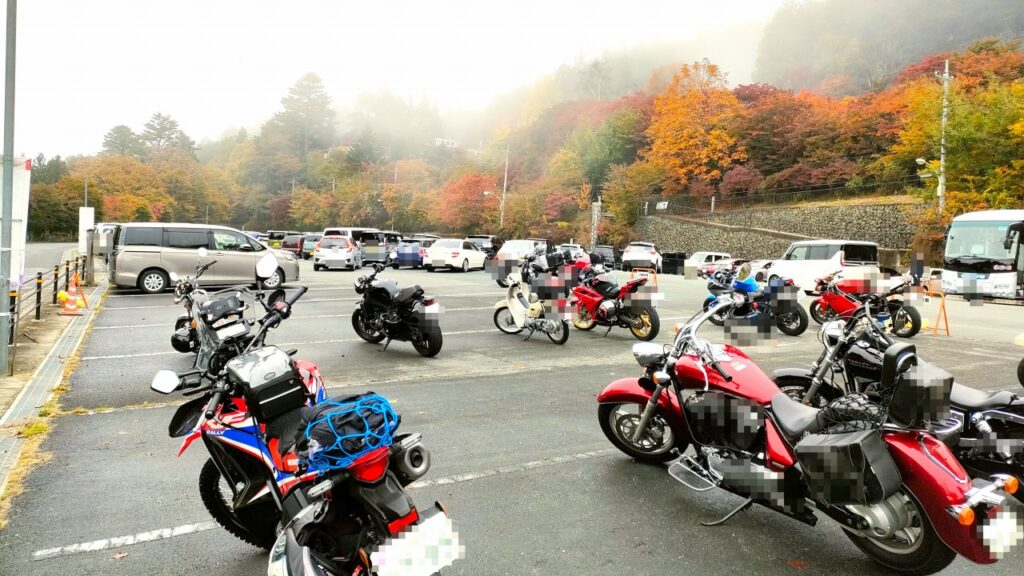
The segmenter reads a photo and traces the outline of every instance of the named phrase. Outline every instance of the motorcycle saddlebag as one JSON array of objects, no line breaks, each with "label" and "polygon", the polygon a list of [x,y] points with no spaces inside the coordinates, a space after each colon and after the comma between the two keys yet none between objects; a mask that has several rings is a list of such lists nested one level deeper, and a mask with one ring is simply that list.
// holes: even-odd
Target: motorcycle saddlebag
[{"label": "motorcycle saddlebag", "polygon": [[837,434],[813,434],[805,436],[796,446],[797,457],[814,500],[833,505],[860,504],[872,504],[880,502],[896,493],[902,484],[899,472],[878,431],[873,429]]}]

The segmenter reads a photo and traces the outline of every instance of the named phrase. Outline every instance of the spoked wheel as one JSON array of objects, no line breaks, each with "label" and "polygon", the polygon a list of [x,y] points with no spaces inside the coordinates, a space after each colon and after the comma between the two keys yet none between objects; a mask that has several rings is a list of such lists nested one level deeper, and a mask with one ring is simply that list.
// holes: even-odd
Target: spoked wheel
[{"label": "spoked wheel", "polygon": [[913,575],[926,575],[938,572],[948,566],[956,557],[956,553],[945,545],[939,538],[926,515],[917,500],[905,489],[879,505],[888,507],[889,516],[900,519],[903,527],[894,531],[891,535],[880,535],[876,537],[869,537],[847,532],[847,536],[859,549],[876,562],[900,574]]},{"label": "spoked wheel", "polygon": [[587,331],[591,330],[596,327],[597,323],[595,319],[591,316],[589,310],[581,303],[575,308],[575,312],[573,315],[573,323],[574,327],[580,330]]},{"label": "spoked wheel", "polygon": [[439,324],[435,320],[424,330],[418,331],[415,337],[412,341],[413,346],[420,355],[426,357],[432,357],[438,354],[442,347],[443,339]]},{"label": "spoked wheel", "polygon": [[493,316],[495,326],[502,332],[506,334],[517,334],[523,330],[518,326],[517,326],[508,307],[503,307],[496,310]]},{"label": "spoked wheel", "polygon": [[546,332],[547,337],[556,344],[562,345],[568,340],[569,334],[569,326],[567,321],[564,320],[556,321],[557,327],[555,331],[551,332]]},{"label": "spoked wheel", "polygon": [[[720,327],[724,325],[728,314],[729,308],[727,308],[713,315],[708,320],[713,324]],[[706,300],[703,306],[703,308],[706,312],[712,305],[714,301],[712,300]]]},{"label": "spoked wheel", "polygon": [[[676,440],[672,430],[661,414],[656,413],[652,416],[639,440],[633,440],[645,406],[643,404],[629,403],[620,404],[600,404],[598,412],[600,425],[605,435],[614,446],[624,453],[638,461],[646,463],[663,463],[676,458],[674,450]],[[685,450],[685,446],[680,446],[679,451]]]},{"label": "spoked wheel", "polygon": [[630,331],[638,340],[645,341],[650,341],[657,337],[660,329],[660,321],[657,312],[652,308],[644,306],[634,317],[641,323],[641,327],[630,326]]},{"label": "spoked wheel", "polygon": [[378,343],[384,340],[385,335],[382,331],[378,331],[368,325],[365,311],[362,309],[356,309],[352,315],[352,326],[359,337],[369,343]]},{"label": "spoked wheel", "polygon": [[809,322],[808,315],[802,306],[794,305],[793,311],[785,314],[776,314],[776,324],[780,331],[789,336],[798,336],[807,330]]},{"label": "spoked wheel", "polygon": [[823,310],[820,301],[816,300],[809,305],[810,316],[816,323],[821,324],[835,319],[837,315],[835,313],[831,308]]},{"label": "spoked wheel", "polygon": [[212,459],[208,459],[201,470],[199,482],[200,494],[205,506],[215,520],[230,533],[247,543],[257,547],[269,550],[275,542],[275,529],[282,515],[269,497],[262,502],[253,503],[238,510],[233,509],[234,492],[227,479],[223,477]]},{"label": "spoked wheel", "polygon": [[921,317],[919,311],[912,306],[906,305],[902,305],[891,315],[892,327],[893,333],[897,336],[906,338],[910,338],[914,336],[920,331],[922,323]]}]

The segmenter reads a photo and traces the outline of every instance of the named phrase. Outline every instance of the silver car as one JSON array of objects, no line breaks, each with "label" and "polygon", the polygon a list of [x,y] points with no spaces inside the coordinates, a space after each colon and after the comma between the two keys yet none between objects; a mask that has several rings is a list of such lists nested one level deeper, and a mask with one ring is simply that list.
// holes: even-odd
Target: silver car
[{"label": "silver car", "polygon": [[276,257],[279,267],[275,274],[262,284],[268,288],[275,288],[287,282],[299,280],[299,264],[295,256],[287,252],[272,249],[235,229],[221,226],[180,223],[130,223],[117,225],[108,274],[111,284],[124,287],[137,287],[145,293],[158,293],[173,287],[169,279],[172,272],[183,277],[194,273],[196,265],[200,262],[198,250],[203,247],[209,252],[205,263],[211,259],[217,261],[203,276],[203,283],[209,285],[256,284],[255,269],[256,262],[269,251]]},{"label": "silver car", "polygon": [[363,267],[363,253],[358,244],[349,237],[339,236],[324,236],[316,246],[313,256],[314,260],[313,265],[314,272],[322,269],[345,268],[352,270]]}]

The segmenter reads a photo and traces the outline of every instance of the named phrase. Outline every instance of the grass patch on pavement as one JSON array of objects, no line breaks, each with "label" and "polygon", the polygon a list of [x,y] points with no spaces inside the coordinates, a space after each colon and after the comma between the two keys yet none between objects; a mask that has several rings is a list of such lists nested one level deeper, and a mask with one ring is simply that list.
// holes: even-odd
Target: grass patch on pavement
[{"label": "grass patch on pavement", "polygon": [[20,455],[8,474],[6,485],[0,488],[0,529],[5,529],[7,515],[13,499],[24,491],[24,480],[34,468],[52,459],[52,454],[40,451],[40,447],[46,436],[46,430],[28,437],[22,445]]},{"label": "grass patch on pavement", "polygon": [[46,419],[33,419],[23,425],[18,431],[16,435],[21,438],[26,439],[35,437],[40,435],[44,435],[51,429]]}]

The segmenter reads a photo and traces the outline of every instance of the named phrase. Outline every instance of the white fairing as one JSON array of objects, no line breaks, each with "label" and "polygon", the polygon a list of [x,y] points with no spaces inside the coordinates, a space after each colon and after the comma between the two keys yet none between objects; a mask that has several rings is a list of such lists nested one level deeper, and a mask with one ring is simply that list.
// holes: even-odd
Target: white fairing
[{"label": "white fairing", "polygon": [[508,274],[507,278],[508,286],[505,302],[508,307],[512,317],[517,326],[521,328],[525,326],[527,321],[528,307],[522,305],[519,296],[521,295],[529,302],[528,294],[524,293],[522,281],[521,273],[517,272],[513,272]]}]

